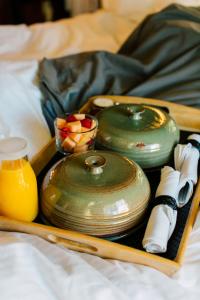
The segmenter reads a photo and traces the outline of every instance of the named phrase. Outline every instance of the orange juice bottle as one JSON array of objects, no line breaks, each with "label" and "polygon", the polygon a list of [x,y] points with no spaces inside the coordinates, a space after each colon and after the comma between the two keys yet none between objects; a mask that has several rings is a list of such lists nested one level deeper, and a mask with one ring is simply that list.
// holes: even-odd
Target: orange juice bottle
[{"label": "orange juice bottle", "polygon": [[0,140],[0,215],[6,216],[16,220],[27,221],[33,221],[37,215],[38,211],[38,203],[37,186],[36,177],[32,168],[27,158],[28,149],[27,148],[27,144],[25,140],[21,138],[16,137],[13,137]]}]

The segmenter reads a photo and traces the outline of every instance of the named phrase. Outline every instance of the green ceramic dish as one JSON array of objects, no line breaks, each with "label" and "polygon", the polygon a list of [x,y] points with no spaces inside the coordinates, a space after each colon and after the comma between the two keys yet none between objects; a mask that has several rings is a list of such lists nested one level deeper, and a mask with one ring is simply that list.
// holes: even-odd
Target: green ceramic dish
[{"label": "green ceramic dish", "polygon": [[170,159],[175,145],[178,143],[180,134],[177,126],[174,120],[162,109],[143,104],[144,105],[130,104],[122,104],[108,108],[107,108],[97,114],[99,125],[97,136],[97,144],[100,149],[106,149],[118,152],[119,153],[138,163],[143,168],[151,168],[160,166],[166,164]]},{"label": "green ceramic dish", "polygon": [[41,204],[42,212],[48,221],[58,227],[71,229],[97,236],[112,235],[125,231],[141,222],[147,207],[150,195],[150,188],[149,183],[143,171],[137,164],[122,156],[116,153],[105,151],[90,151],[82,153],[74,154],[63,159],[51,168],[44,179],[41,192]]}]

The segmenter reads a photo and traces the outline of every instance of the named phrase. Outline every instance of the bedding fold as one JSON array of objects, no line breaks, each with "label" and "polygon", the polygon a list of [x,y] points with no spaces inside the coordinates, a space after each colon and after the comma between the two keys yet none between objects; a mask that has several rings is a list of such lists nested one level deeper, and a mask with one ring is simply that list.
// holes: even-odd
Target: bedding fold
[{"label": "bedding fold", "polygon": [[147,17],[129,37],[116,54],[103,51],[99,51],[87,52],[54,59],[45,59],[41,61],[39,70],[40,86],[43,96],[43,111],[50,128],[53,133],[53,121],[56,116],[79,108],[92,96],[102,94],[136,96],[149,98],[162,99],[196,107],[200,107],[200,8],[185,7],[180,5],[171,5],[158,13]]}]

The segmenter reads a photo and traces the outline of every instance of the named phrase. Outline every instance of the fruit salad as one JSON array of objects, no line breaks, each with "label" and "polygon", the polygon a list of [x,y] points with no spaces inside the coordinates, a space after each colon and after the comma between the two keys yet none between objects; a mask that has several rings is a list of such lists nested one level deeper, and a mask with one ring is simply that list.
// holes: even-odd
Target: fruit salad
[{"label": "fruit salad", "polygon": [[55,123],[56,144],[58,148],[58,150],[64,153],[72,153],[83,152],[94,148],[94,140],[96,135],[97,129],[97,119],[92,116],[85,114],[67,114],[65,118],[56,118]]}]

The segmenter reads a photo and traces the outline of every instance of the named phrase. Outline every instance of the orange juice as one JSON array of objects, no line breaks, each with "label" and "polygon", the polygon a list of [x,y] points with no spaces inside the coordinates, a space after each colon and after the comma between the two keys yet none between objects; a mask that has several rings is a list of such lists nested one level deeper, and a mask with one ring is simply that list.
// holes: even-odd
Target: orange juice
[{"label": "orange juice", "polygon": [[36,178],[34,173],[29,162],[24,158],[14,160],[2,160],[0,167],[0,214],[17,220],[28,221],[33,221],[38,213],[38,208],[37,185]]}]

